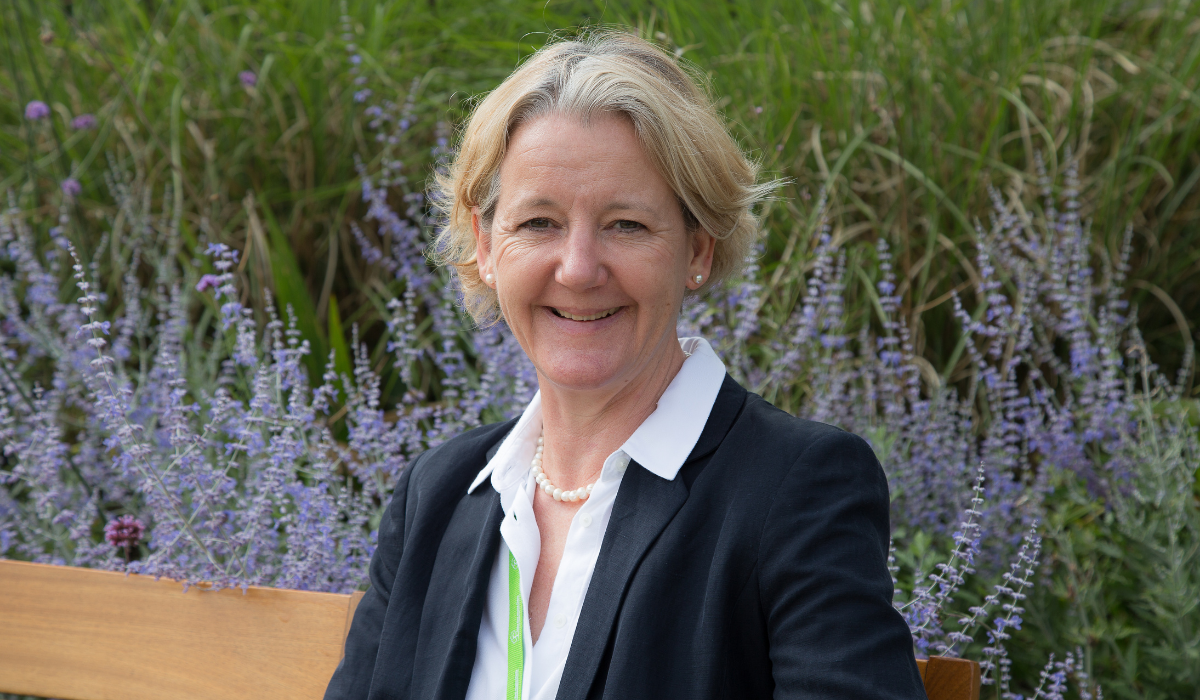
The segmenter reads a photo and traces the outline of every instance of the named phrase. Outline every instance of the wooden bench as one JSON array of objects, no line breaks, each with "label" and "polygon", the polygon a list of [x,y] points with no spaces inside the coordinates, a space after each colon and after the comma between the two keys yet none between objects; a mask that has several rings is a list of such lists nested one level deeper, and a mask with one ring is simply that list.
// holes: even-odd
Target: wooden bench
[{"label": "wooden bench", "polygon": [[[0,692],[78,700],[231,700],[319,700],[341,656],[345,636],[361,594],[343,595],[254,587],[213,592],[194,587],[185,593],[179,583],[143,576],[0,560]],[[979,666],[972,661],[937,658],[918,662],[929,700],[979,700]]]}]

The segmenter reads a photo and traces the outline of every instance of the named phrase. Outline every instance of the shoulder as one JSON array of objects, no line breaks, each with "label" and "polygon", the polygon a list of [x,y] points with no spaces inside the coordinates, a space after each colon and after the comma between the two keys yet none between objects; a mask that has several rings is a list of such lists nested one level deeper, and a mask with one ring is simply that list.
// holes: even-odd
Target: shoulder
[{"label": "shoulder", "polygon": [[748,493],[755,495],[761,515],[761,541],[768,552],[790,551],[791,546],[801,547],[812,562],[821,560],[815,551],[842,541],[846,552],[886,554],[889,533],[889,490],[886,476],[871,446],[858,435],[824,423],[794,417],[774,407],[759,397],[751,395],[729,435],[734,459],[726,461],[726,473],[736,474]]},{"label": "shoulder", "polygon": [[742,409],[704,471],[713,471],[709,478],[718,482],[735,483],[775,505],[786,503],[793,507],[818,508],[825,502],[847,497],[885,504],[889,502],[887,478],[871,446],[860,436],[831,425],[790,415],[752,393],[747,396]]},{"label": "shoulder", "polygon": [[510,432],[517,420],[512,420],[485,425],[467,431],[427,450],[414,461],[408,474],[410,495],[446,489],[464,492],[487,463],[490,451]]},{"label": "shoulder", "polygon": [[859,436],[832,425],[797,417],[777,408],[757,395],[750,392],[740,414],[727,435],[724,446],[745,457],[755,457],[754,462],[779,477],[808,465],[839,465],[843,467],[857,466],[871,472],[880,468],[871,446]]}]

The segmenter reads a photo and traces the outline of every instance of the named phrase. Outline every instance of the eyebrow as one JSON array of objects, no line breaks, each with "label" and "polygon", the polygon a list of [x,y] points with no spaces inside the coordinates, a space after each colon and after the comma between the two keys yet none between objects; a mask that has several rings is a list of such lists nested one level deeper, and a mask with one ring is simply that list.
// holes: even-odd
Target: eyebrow
[{"label": "eyebrow", "polygon": [[[602,212],[621,211],[634,211],[650,213],[654,213],[655,209],[646,205],[629,202],[623,202],[619,201],[608,204],[601,209]],[[516,208],[552,206],[556,206],[557,202],[552,199],[543,197],[517,203]]]},{"label": "eyebrow", "polygon": [[604,207],[602,211],[608,212],[611,211],[637,211],[641,212],[654,213],[655,210],[651,207],[642,204],[623,202],[614,202]]}]

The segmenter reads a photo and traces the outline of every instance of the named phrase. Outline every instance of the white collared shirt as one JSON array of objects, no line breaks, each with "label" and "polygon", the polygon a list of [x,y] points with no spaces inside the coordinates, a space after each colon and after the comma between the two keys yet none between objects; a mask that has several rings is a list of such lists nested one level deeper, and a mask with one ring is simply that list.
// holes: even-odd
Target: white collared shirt
[{"label": "white collared shirt", "polygon": [[540,554],[540,535],[532,507],[536,487],[530,466],[542,427],[540,392],[536,394],[511,432],[469,488],[471,492],[489,479],[500,496],[504,515],[500,530],[502,539],[491,573],[478,639],[477,651],[466,700],[500,700],[506,696],[507,642],[509,619],[509,551],[516,557],[520,573],[525,647],[522,699],[552,700],[556,695],[583,603],[622,478],[631,459],[660,478],[673,481],[701,435],[725,376],[725,367],[704,338],[680,338],[681,347],[691,354],[658,401],[656,408],[619,449],[607,457],[592,493],[573,517],[553,586],[545,621],[536,644],[532,643],[528,614],[529,595]]}]

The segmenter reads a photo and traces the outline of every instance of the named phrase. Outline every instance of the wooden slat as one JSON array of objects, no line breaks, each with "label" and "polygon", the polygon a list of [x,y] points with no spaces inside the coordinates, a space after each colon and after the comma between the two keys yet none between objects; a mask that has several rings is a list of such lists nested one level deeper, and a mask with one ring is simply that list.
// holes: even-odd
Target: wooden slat
[{"label": "wooden slat", "polygon": [[350,615],[360,596],[258,588],[207,591],[194,587],[184,594],[180,583],[109,572],[0,560],[0,691],[70,700],[148,700],[319,699],[340,658]]},{"label": "wooden slat", "polygon": [[[360,602],[364,595],[363,591],[354,591],[350,596],[347,609],[344,627],[342,635],[343,642],[349,633],[353,619],[354,614]],[[340,662],[341,654],[338,658]]]},{"label": "wooden slat", "polygon": [[917,659],[917,664],[929,700],[980,700],[981,676],[979,664],[973,661],[958,658],[930,657],[929,661]]}]

